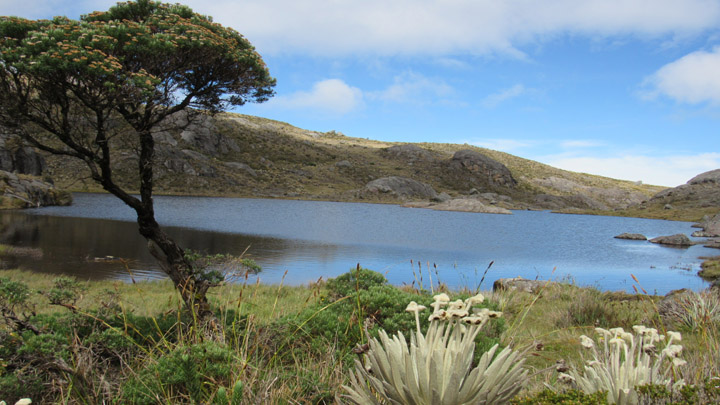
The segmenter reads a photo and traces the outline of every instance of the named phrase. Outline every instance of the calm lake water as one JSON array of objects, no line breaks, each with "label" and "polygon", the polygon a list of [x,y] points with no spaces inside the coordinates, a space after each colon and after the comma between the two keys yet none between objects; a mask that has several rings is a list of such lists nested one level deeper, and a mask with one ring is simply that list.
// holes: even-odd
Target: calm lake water
[{"label": "calm lake water", "polygon": [[[450,212],[405,208],[390,205],[282,200],[161,196],[155,198],[157,219],[183,247],[213,253],[246,253],[264,268],[257,277],[269,284],[282,282],[295,285],[339,275],[360,264],[365,267],[384,273],[394,285],[411,284],[414,279],[412,260],[417,274],[417,262],[422,263],[424,286],[428,287],[427,265],[438,268],[431,276],[453,287],[476,287],[489,263],[494,262],[482,285],[487,290],[497,278],[521,276],[532,279],[571,279],[582,286],[593,285],[605,290],[632,290],[632,273],[649,293],[664,293],[677,288],[701,289],[709,285],[696,275],[701,261],[698,257],[715,253],[699,245],[686,249],[669,248],[642,241],[617,240],[612,237],[623,232],[642,233],[649,237],[692,232],[691,223],[630,218],[554,214],[547,212],[514,211],[513,215],[502,215]],[[163,277],[137,230],[133,211],[111,195],[99,194],[75,194],[73,207],[51,207],[0,214],[3,243],[43,249],[43,259],[22,258],[12,264],[43,272],[71,274],[84,279],[119,279]],[[97,263],[92,259],[109,255],[129,259],[129,269],[119,263]]]}]

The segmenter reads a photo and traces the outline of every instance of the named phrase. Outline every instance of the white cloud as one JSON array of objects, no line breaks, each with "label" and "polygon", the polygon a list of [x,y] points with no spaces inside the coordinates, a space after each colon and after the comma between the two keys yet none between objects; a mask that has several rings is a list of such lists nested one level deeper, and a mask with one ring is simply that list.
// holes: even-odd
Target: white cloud
[{"label": "white cloud", "polygon": [[380,91],[369,93],[367,97],[389,102],[404,103],[415,103],[422,104],[436,102],[454,94],[454,89],[439,79],[432,79],[416,73],[411,72],[407,72],[394,78],[394,82],[387,88]]},{"label": "white cloud", "polygon": [[703,51],[694,52],[662,67],[652,76],[646,79],[645,83],[650,89],[646,96],[653,98],[661,94],[683,103],[694,104],[708,102],[714,104],[720,104],[720,58],[720,45],[709,52]]},{"label": "white cloud", "polygon": [[[443,55],[500,53],[521,56],[518,46],[564,34],[609,37],[629,35],[647,37],[690,35],[716,28],[720,22],[720,0],[502,0],[453,0],[366,0],[362,1],[340,0],[243,0],[183,0],[183,4],[189,5],[197,12],[213,16],[217,22],[234,28],[248,37],[263,54],[322,55],[326,56],[351,55]],[[14,14],[34,18],[47,18],[60,13],[74,18],[94,10],[106,10],[116,0],[82,0],[73,2],[57,0],[32,0],[22,1],[0,0],[0,15]]]},{"label": "white cloud", "polygon": [[716,0],[549,0],[545,1],[521,0],[490,1],[466,0],[445,1],[439,0],[367,0],[363,1],[289,0],[218,0],[214,1],[186,0],[197,11],[214,16],[216,21],[239,30],[258,46],[261,53],[285,54],[345,55],[368,54],[397,55],[434,55],[503,53],[519,55],[518,45],[565,34],[610,37],[624,35],[647,37],[690,35],[717,27],[720,22],[720,3]]},{"label": "white cloud", "polygon": [[566,141],[560,142],[560,146],[565,149],[591,148],[599,147],[605,145],[605,143],[599,141],[593,140],[570,140]]},{"label": "white cloud", "polygon": [[555,167],[568,170],[593,174],[619,179],[635,181],[640,180],[647,184],[667,186],[676,186],[685,183],[693,177],[704,172],[720,168],[720,153],[706,153],[695,155],[680,155],[661,157],[654,157],[639,155],[626,155],[602,158],[596,157],[562,157],[542,159],[543,162]]},{"label": "white cloud", "polygon": [[270,108],[277,107],[289,109],[309,109],[321,112],[326,112],[343,115],[363,106],[363,95],[360,89],[350,86],[343,81],[338,79],[328,79],[315,83],[310,91],[301,91],[287,95],[279,95],[270,100],[266,105]]},{"label": "white cloud", "polygon": [[482,105],[488,108],[492,108],[498,105],[503,102],[519,96],[527,92],[527,89],[521,84],[516,84],[511,87],[490,95],[486,97],[482,100]]}]

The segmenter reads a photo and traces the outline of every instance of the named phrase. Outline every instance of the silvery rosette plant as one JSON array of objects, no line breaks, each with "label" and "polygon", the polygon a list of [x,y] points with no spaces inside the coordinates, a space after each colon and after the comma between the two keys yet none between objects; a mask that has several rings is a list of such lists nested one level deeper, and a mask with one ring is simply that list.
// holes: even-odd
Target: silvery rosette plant
[{"label": "silvery rosette plant", "polygon": [[381,329],[379,337],[369,340],[369,349],[365,356],[365,365],[356,359],[355,371],[351,373],[351,386],[344,386],[349,402],[357,404],[467,404],[505,404],[519,392],[527,373],[522,367],[524,360],[517,351],[506,348],[495,356],[498,345],[493,346],[488,352],[484,353],[476,367],[472,367],[476,336],[489,319],[499,317],[502,313],[472,306],[482,303],[484,298],[479,294],[464,301],[459,300],[451,302],[446,294],[435,295],[432,305],[434,312],[429,316],[430,324],[425,334],[421,333],[418,314],[426,308],[411,301],[406,310],[415,314],[417,330],[411,334],[409,343],[401,332],[391,337]]},{"label": "silvery rosette plant", "polygon": [[679,389],[685,382],[681,379],[674,379],[675,368],[687,363],[680,357],[683,347],[675,342],[680,342],[682,338],[679,332],[668,331],[665,335],[660,335],[657,330],[636,324],[633,328],[635,333],[626,332],[621,328],[606,329],[596,328],[595,331],[600,335],[597,343],[591,338],[584,335],[580,335],[581,345],[592,353],[592,360],[587,361],[582,374],[574,370],[559,376],[560,381],[576,385],[579,389],[589,394],[599,391],[608,391],[608,404],[637,404],[639,400],[635,387],[648,384],[661,385],[673,390]]}]

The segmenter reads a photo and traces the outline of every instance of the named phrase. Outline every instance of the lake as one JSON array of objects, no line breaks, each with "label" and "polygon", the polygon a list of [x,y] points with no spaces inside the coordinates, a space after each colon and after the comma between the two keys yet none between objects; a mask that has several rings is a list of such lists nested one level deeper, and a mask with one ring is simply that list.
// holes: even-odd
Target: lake
[{"label": "lake", "polygon": [[[510,215],[446,212],[379,204],[257,199],[157,196],[155,200],[157,221],[184,247],[209,253],[246,254],[264,268],[257,276],[262,282],[298,285],[339,275],[359,264],[385,274],[392,284],[400,285],[419,281],[418,262],[422,266],[423,285],[429,289],[427,266],[434,268],[431,277],[453,287],[476,287],[489,264],[493,262],[482,285],[482,289],[489,289],[497,278],[521,276],[532,279],[569,279],[582,286],[595,286],[604,290],[633,291],[633,273],[648,292],[662,294],[677,288],[701,289],[709,285],[696,275],[701,262],[698,256],[714,254],[702,246],[680,249],[661,246],[644,241],[619,240],[612,237],[623,232],[641,233],[649,237],[692,232],[691,223],[631,218],[554,214],[549,212],[515,211]],[[18,258],[8,264],[50,273],[74,275],[82,279],[144,279],[164,276],[148,252],[143,238],[138,234],[133,211],[111,195],[75,193],[73,206],[1,212],[1,242],[18,246],[40,248],[44,254],[42,258]],[[113,256],[128,259],[127,264],[96,262],[95,257]]]}]

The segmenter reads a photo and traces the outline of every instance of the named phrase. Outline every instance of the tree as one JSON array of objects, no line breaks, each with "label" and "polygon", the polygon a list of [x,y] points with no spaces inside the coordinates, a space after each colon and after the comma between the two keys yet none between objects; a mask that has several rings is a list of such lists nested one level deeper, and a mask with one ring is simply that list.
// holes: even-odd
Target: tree
[{"label": "tree", "polygon": [[[15,17],[0,17],[0,124],[41,150],[78,159],[85,163],[93,180],[135,210],[140,233],[147,241],[151,251],[180,293],[187,307],[203,318],[211,314],[206,297],[207,290],[218,281],[197,268],[185,257],[183,249],[165,233],[155,219],[153,201],[153,166],[154,148],[153,131],[171,124],[175,114],[200,109],[213,113],[249,102],[263,102],[272,96],[275,83],[261,57],[244,37],[235,31],[212,22],[211,18],[197,14],[186,6],[165,4],[148,0],[119,3],[107,11],[83,15],[79,21],[61,17],[50,20],[33,21]],[[130,146],[137,152],[138,185],[136,190],[125,190],[114,181],[111,163],[119,145]],[[139,197],[132,195],[130,191],[139,191]]]}]

